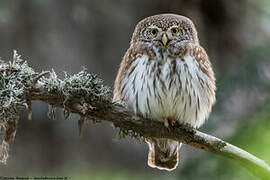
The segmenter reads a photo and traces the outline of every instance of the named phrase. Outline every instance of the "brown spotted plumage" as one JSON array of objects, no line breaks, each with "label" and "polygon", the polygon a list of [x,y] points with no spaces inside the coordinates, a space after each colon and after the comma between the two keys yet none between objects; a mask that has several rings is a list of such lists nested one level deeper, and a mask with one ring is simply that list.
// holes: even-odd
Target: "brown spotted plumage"
[{"label": "brown spotted plumage", "polygon": [[[165,126],[169,128],[176,123],[186,123],[196,128],[202,125],[209,115],[212,107],[215,101],[215,79],[211,64],[205,51],[200,45],[195,27],[190,19],[183,16],[171,14],[162,14],[146,18],[139,22],[136,27],[131,40],[130,46],[122,60],[115,83],[114,94],[114,101],[122,103],[135,113],[153,120],[163,122]],[[175,141],[164,139],[150,138],[145,140],[149,144],[148,165],[159,169],[172,170],[176,168],[178,163],[178,151],[181,144]]]}]

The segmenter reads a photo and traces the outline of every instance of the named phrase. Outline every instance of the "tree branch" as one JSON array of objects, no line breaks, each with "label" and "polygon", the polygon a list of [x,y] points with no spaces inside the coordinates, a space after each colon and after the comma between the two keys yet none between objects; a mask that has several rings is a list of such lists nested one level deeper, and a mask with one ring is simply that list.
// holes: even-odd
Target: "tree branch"
[{"label": "tree branch", "polygon": [[[2,146],[0,146],[0,158],[3,162],[7,159],[8,144],[13,140],[16,132],[17,119],[13,117],[17,114],[17,107],[26,103],[31,107],[31,101],[42,101],[54,107],[64,108],[65,117],[68,117],[69,112],[79,114],[81,118],[78,123],[80,130],[85,120],[92,120],[96,122],[103,121],[108,121],[113,123],[115,127],[119,128],[122,135],[128,135],[138,139],[151,137],[172,139],[199,149],[224,156],[234,160],[240,163],[256,176],[262,179],[266,179],[270,177],[270,166],[265,162],[243,150],[213,136],[201,132],[187,125],[182,125],[178,124],[170,129],[166,128],[162,123],[141,117],[136,116],[122,106],[111,102],[110,95],[108,88],[102,85],[102,81],[95,76],[82,71],[72,76],[66,75],[63,81],[59,79],[54,72],[37,73],[30,69],[26,63],[23,63],[19,56],[15,53],[13,63],[6,63],[2,62],[0,66],[0,102],[3,107],[1,110],[3,116],[0,122],[0,131],[4,136]],[[4,98],[5,92],[14,97],[12,100]],[[12,91],[18,86],[21,91],[16,93]],[[11,90],[7,86],[9,83],[14,85]],[[15,107],[13,111],[9,111],[11,106]],[[43,77],[49,74],[48,78]],[[9,117],[9,114],[14,115]]]}]

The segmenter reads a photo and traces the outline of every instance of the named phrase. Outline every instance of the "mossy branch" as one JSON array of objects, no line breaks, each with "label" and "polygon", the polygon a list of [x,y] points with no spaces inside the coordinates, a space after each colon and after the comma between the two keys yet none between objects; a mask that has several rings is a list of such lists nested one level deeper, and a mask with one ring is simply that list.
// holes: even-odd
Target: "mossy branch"
[{"label": "mossy branch", "polygon": [[108,121],[113,123],[115,127],[120,128],[120,134],[124,136],[130,136],[134,138],[140,139],[152,137],[161,138],[166,138],[175,140],[205,151],[221,155],[232,159],[240,163],[256,176],[262,179],[269,179],[270,175],[270,166],[265,162],[243,150],[213,136],[201,132],[187,125],[177,125],[169,129],[165,127],[162,123],[136,116],[119,104],[112,103],[110,89],[102,84],[102,80],[91,74],[87,73],[85,69],[78,73],[71,76],[66,73],[63,80],[59,79],[54,71],[49,71],[38,73],[28,66],[15,51],[13,61],[8,63],[0,62],[0,111],[1,115],[0,124],[0,139],[2,143],[0,146],[0,162],[6,163],[8,156],[9,145],[14,139],[19,118],[18,117],[19,107],[26,106],[29,111],[29,118],[31,119],[32,110],[31,109],[31,101],[42,101],[50,105],[51,109],[49,114],[53,116],[53,111],[56,107],[63,108],[65,117],[68,118],[70,113],[75,113],[81,116],[78,122],[80,132],[85,120],[91,120],[96,122],[103,121]]}]

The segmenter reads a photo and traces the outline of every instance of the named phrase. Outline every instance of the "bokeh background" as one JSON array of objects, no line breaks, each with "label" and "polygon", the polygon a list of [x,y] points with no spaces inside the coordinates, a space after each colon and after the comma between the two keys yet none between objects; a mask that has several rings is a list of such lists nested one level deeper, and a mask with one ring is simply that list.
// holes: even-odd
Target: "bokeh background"
[{"label": "bokeh background", "polygon": [[[129,45],[129,41],[136,23],[143,18],[152,15],[162,13],[176,13],[190,17],[194,22],[198,30],[201,43],[206,50],[213,64],[217,79],[217,102],[210,117],[201,130],[226,140],[248,151],[270,163],[270,48],[270,0],[225,0],[147,0],[122,0],[116,1],[104,0],[0,0],[0,58],[7,61],[11,59],[15,48],[31,66],[38,71],[54,69],[61,77],[62,72],[74,73],[80,71],[83,66],[103,79],[105,84],[112,86],[122,57]],[[0,176],[66,176],[73,180],[134,179],[161,179],[172,180],[176,179],[209,180],[242,180],[256,179],[249,172],[231,160],[185,146],[181,150],[181,162],[178,168],[170,173],[147,167],[147,147],[145,143],[139,143],[130,139],[119,140],[113,127],[109,123],[95,124],[90,124],[84,127],[83,137],[78,136],[77,122],[78,117],[74,115],[68,120],[64,120],[62,110],[57,111],[56,120],[50,120],[47,115],[48,107],[44,103],[36,102],[33,107],[33,121],[28,121],[26,117],[26,111],[22,112],[15,141],[11,147],[10,156],[7,165],[0,165]]]}]

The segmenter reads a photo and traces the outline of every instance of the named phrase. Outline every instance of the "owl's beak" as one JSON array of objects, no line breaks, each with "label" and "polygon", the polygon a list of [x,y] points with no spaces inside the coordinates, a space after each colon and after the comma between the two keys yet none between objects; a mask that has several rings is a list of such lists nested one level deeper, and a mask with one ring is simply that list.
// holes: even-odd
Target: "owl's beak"
[{"label": "owl's beak", "polygon": [[163,34],[162,39],[161,40],[164,46],[166,46],[168,42],[168,38],[166,34]]}]

